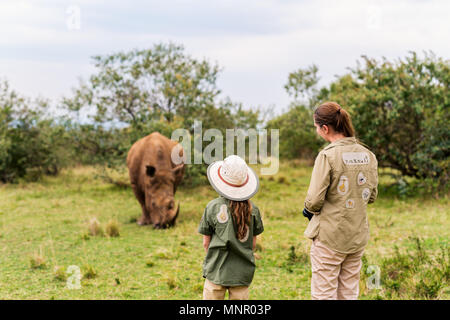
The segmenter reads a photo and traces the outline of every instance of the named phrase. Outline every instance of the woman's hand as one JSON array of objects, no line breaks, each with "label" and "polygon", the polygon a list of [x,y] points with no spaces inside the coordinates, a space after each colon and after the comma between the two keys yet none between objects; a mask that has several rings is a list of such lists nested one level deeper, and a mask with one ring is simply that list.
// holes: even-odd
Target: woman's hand
[{"label": "woman's hand", "polygon": [[309,219],[307,220],[311,220],[311,218],[312,218],[314,214],[309,211],[305,208],[303,210],[303,216],[307,218]]}]

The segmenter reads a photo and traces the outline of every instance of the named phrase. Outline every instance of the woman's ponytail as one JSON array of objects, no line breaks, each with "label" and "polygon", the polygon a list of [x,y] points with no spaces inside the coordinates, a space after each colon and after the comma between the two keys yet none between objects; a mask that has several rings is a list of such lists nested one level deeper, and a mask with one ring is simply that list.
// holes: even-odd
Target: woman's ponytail
[{"label": "woman's ponytail", "polygon": [[325,125],[332,126],[335,131],[342,134],[346,137],[351,137],[355,136],[355,132],[352,124],[351,119],[347,111],[343,109],[340,105],[334,102],[325,102],[316,109],[314,113],[314,120],[317,124],[321,126]]}]

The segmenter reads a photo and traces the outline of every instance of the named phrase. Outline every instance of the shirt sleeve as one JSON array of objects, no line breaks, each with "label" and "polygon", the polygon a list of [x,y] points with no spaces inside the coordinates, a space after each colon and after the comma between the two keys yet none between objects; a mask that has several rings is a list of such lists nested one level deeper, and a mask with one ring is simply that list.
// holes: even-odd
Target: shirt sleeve
[{"label": "shirt sleeve", "polygon": [[200,224],[198,228],[198,232],[201,234],[206,235],[212,235],[213,231],[214,233],[214,228],[210,223],[208,220],[208,214],[207,216],[208,211],[208,207],[206,207],[203,214]]},{"label": "shirt sleeve", "polygon": [[375,186],[372,188],[370,196],[368,203],[370,204],[374,202],[376,200],[378,193],[378,172],[376,172],[375,175]]},{"label": "shirt sleeve", "polygon": [[264,228],[260,213],[258,208],[255,206],[253,210],[255,212],[253,224],[253,236],[256,236],[260,234],[264,231]]},{"label": "shirt sleeve", "polygon": [[325,199],[326,193],[330,184],[331,174],[331,167],[325,154],[321,152],[316,158],[314,167],[312,173],[310,184],[305,202],[305,208],[309,211],[315,214],[319,214],[324,203]]}]

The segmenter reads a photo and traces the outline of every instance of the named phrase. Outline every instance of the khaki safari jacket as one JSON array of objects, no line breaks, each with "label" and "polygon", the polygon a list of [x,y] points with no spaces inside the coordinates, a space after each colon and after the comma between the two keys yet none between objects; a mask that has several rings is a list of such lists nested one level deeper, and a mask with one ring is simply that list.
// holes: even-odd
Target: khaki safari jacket
[{"label": "khaki safari jacket", "polygon": [[366,210],[367,204],[375,201],[378,192],[377,187],[378,183],[377,160],[372,152],[357,142],[356,137],[346,137],[330,144],[319,153],[315,161],[310,184],[305,202],[305,208],[314,214],[303,235],[311,239],[316,238],[332,250],[346,254],[355,253],[365,248],[369,238],[369,228]]}]

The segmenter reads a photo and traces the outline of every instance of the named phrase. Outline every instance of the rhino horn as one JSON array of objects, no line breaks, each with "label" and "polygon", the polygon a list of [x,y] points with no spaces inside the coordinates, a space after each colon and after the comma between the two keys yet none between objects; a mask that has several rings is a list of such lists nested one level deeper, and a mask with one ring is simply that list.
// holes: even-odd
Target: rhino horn
[{"label": "rhino horn", "polygon": [[180,208],[180,203],[179,201],[176,213],[174,217],[170,223],[171,226],[174,226],[177,218],[179,214]]}]

